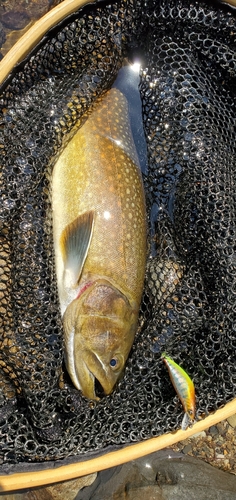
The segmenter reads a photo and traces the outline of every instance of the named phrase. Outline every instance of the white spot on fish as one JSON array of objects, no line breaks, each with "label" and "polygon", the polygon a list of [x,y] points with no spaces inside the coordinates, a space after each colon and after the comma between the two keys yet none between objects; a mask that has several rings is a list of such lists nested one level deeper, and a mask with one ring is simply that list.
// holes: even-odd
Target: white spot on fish
[{"label": "white spot on fish", "polygon": [[109,220],[111,217],[111,215],[109,211],[104,211],[103,215],[104,219]]}]

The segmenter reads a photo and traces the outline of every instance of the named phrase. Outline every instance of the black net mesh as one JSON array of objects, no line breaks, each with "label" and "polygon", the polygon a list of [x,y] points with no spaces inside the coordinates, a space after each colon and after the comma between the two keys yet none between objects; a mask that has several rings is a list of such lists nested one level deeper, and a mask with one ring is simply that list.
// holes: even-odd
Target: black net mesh
[{"label": "black net mesh", "polygon": [[[234,398],[236,390],[236,367],[235,362],[236,326],[235,157],[235,15],[228,8],[213,3],[184,0],[121,0],[110,5],[104,2],[85,8],[51,31],[34,53],[17,69],[1,95],[0,147],[1,151],[0,318],[1,344],[0,367],[0,463],[55,460],[105,449],[109,446],[139,441],[180,427],[183,413],[160,355],[164,350],[184,367],[194,381],[197,395],[197,414],[206,414]],[[113,393],[96,403],[88,402],[71,384],[63,364],[62,328],[56,289],[50,209],[50,179],[53,163],[67,140],[73,127],[82,123],[84,114],[98,97],[111,87],[124,60],[138,52],[143,55],[140,85],[149,167],[144,179],[149,225],[147,270],[138,330],[124,376]]]}]

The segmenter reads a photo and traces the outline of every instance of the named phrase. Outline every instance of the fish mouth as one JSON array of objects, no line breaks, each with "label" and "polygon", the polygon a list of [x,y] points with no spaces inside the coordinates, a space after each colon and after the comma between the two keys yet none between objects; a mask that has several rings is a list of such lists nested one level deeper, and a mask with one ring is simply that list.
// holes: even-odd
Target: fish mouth
[{"label": "fish mouth", "polygon": [[66,347],[65,352],[65,361],[67,370],[74,385],[78,390],[82,391],[83,395],[89,399],[94,400],[98,400],[103,396],[111,393],[117,380],[117,376],[109,372],[98,355],[92,351],[87,349],[77,350],[74,345],[74,331],[72,334],[65,336],[65,343]]},{"label": "fish mouth", "polygon": [[95,376],[94,378],[94,387],[96,396],[100,399],[106,395],[102,386],[98,379]]},{"label": "fish mouth", "polygon": [[83,395],[89,399],[98,400],[106,395],[110,394],[112,391],[117,380],[112,377],[112,378],[107,374],[105,369],[101,361],[98,356],[94,353],[90,352],[82,362],[77,366],[75,366],[77,380],[81,391],[82,391]]}]

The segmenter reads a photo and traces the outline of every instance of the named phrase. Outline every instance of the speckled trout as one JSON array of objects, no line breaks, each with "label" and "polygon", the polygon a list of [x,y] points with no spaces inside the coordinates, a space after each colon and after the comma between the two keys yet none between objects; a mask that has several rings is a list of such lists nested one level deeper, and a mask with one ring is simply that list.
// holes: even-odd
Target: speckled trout
[{"label": "speckled trout", "polygon": [[60,306],[63,319],[65,354],[66,366],[74,386],[90,399],[97,399],[96,389],[105,394],[110,394],[122,373],[134,339],[143,287],[146,257],[146,221],[144,192],[137,154],[130,129],[127,100],[119,90],[111,89],[97,105],[85,123],[72,139],[64,150],[54,167],[52,181],[52,202],[56,269]]}]

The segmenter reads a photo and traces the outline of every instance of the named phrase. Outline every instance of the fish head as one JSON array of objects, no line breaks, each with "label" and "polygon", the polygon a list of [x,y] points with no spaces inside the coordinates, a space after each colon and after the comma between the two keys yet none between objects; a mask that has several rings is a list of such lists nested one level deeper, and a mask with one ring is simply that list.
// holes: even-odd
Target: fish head
[{"label": "fish head", "polygon": [[111,393],[123,372],[127,358],[133,343],[137,322],[138,310],[131,306],[126,296],[110,284],[100,283],[89,288],[82,296],[75,300],[67,307],[63,319],[65,338],[66,361],[67,369],[74,385],[89,399],[98,399],[101,394],[107,395]]}]

